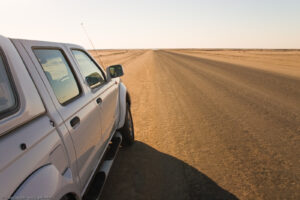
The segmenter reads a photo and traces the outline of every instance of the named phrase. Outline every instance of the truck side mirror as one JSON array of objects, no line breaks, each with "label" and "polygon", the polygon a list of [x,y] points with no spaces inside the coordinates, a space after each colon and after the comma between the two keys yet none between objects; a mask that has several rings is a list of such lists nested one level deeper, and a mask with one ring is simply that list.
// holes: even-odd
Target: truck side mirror
[{"label": "truck side mirror", "polygon": [[106,72],[110,79],[111,78],[115,78],[123,76],[124,74],[123,70],[122,65],[111,65],[113,66],[109,66],[106,70]]}]

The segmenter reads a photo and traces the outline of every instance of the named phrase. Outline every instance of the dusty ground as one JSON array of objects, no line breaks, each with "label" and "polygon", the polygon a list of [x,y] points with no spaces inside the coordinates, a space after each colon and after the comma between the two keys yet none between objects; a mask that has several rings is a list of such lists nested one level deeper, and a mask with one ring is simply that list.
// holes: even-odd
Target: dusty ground
[{"label": "dusty ground", "polygon": [[300,52],[260,51],[203,51],[195,50],[145,51],[141,50],[127,51],[122,50],[114,52],[98,52],[105,66],[119,63],[123,64],[125,71],[124,81],[131,92],[132,100],[132,109],[135,125],[136,143],[129,149],[121,150],[112,169],[102,196],[103,199],[154,200],[223,199],[300,199],[300,58]]}]

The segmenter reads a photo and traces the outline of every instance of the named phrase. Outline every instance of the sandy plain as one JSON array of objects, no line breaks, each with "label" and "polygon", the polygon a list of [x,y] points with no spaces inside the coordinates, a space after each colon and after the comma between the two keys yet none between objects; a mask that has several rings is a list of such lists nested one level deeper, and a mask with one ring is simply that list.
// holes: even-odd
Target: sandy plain
[{"label": "sandy plain", "polygon": [[101,197],[107,200],[117,199],[153,200],[226,199],[300,199],[300,60],[300,51],[242,50],[210,50],[186,49],[182,50],[121,50],[91,51],[94,57],[105,66],[120,64],[124,66],[125,75],[122,79],[131,93],[133,118],[135,126],[136,142],[131,148],[121,150],[114,164]]}]

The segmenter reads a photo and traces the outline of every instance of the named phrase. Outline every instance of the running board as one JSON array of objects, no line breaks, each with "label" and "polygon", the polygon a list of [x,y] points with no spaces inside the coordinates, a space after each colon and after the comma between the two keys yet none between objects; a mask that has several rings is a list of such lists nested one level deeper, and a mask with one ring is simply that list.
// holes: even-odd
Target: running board
[{"label": "running board", "polygon": [[83,197],[83,200],[97,200],[99,199],[110,170],[112,166],[121,144],[122,140],[122,135],[118,132],[116,132],[114,136],[111,140],[111,142],[108,147],[104,156],[103,160],[99,166],[98,172],[96,174],[91,182],[91,183]]}]

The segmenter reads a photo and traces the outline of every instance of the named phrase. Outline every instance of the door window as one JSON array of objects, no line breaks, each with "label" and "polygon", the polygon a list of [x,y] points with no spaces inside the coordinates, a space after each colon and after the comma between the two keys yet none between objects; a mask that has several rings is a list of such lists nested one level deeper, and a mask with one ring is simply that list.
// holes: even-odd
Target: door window
[{"label": "door window", "polygon": [[75,98],[80,95],[80,90],[71,68],[61,50],[55,49],[35,49],[34,52],[39,61],[48,80],[60,104],[65,104]]},{"label": "door window", "polygon": [[100,85],[105,82],[104,76],[103,75],[101,71],[98,67],[94,62],[87,54],[80,50],[72,50],[72,52],[79,66],[79,69],[81,73],[84,77],[89,86],[92,88],[96,87]]}]

